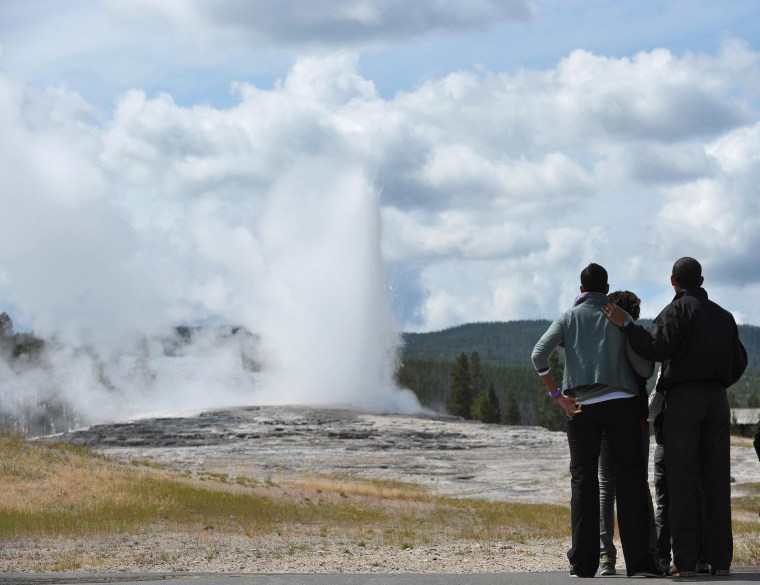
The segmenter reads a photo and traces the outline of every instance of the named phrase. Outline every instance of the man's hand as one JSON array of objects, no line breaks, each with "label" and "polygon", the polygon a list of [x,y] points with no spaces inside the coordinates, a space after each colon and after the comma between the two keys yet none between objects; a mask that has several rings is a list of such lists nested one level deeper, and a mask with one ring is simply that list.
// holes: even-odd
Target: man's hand
[{"label": "man's hand", "polygon": [[602,311],[608,319],[616,325],[616,326],[621,327],[624,325],[627,315],[625,311],[616,305],[611,304],[607,304],[602,307]]},{"label": "man's hand", "polygon": [[555,400],[563,410],[568,418],[571,419],[576,415],[581,413],[581,406],[577,404],[577,397],[568,396],[563,394],[559,396]]}]

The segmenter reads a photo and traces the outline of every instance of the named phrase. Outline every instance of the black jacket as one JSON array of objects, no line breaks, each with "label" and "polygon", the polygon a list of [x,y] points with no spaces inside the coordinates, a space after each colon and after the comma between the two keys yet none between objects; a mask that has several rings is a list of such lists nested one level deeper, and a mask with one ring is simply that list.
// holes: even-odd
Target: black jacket
[{"label": "black jacket", "polygon": [[708,298],[707,292],[702,288],[678,291],[671,303],[665,307],[648,328],[630,324],[623,328],[634,351],[643,357],[663,363],[662,383],[665,389],[681,383],[716,383],[726,388],[738,381],[747,366],[747,353],[738,336],[738,328],[732,315]]},{"label": "black jacket", "polygon": [[758,424],[758,427],[756,433],[754,437],[754,447],[758,456],[759,461],[760,459],[760,424]]}]

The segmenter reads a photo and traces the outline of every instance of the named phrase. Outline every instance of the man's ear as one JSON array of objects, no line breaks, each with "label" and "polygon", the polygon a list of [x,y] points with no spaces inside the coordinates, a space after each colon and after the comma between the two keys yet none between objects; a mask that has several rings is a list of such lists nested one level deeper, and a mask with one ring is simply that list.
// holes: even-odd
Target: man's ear
[{"label": "man's ear", "polygon": [[609,293],[609,285],[608,283],[605,287],[604,293],[606,294]]},{"label": "man's ear", "polygon": [[704,278],[702,275],[699,280],[698,285],[699,287],[703,287],[702,286],[704,282]]},{"label": "man's ear", "polygon": [[579,289],[581,294],[582,294],[586,292],[584,287],[582,286],[584,285],[580,285]]},{"label": "man's ear", "polygon": [[675,276],[673,275],[671,275],[670,278],[671,285],[675,287],[676,285],[677,287],[677,282]]}]

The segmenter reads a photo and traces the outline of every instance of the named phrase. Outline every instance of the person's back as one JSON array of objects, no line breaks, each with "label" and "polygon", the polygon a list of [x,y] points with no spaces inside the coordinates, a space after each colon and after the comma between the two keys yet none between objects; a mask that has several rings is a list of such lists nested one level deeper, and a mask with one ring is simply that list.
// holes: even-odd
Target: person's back
[{"label": "person's back", "polygon": [[[702,285],[704,281],[699,262],[689,257],[682,257],[674,263],[670,281],[676,293],[672,302],[663,309],[648,330],[628,321],[613,304],[603,308],[608,317],[624,331],[633,349],[638,355],[664,363],[660,382],[665,395],[663,437],[669,493],[679,495],[670,499],[670,518],[674,565],[672,573],[682,576],[694,575],[699,555],[699,540],[696,536],[704,523],[704,549],[713,573],[729,574],[733,551],[730,493],[730,412],[725,389],[740,378],[747,364],[747,354],[738,337],[738,329],[731,314],[709,299]],[[697,513],[700,506],[704,508],[704,517],[700,518]]]},{"label": "person's back", "polygon": [[637,386],[631,370],[627,365],[624,337],[620,335],[618,329],[604,316],[601,309],[608,300],[605,294],[591,294],[588,298],[565,313],[563,317],[566,359],[566,372],[564,380],[565,387],[572,388],[601,384],[617,388],[635,390]]},{"label": "person's back", "polygon": [[732,366],[735,340],[738,334],[736,324],[732,315],[710,299],[702,287],[680,290],[674,299],[653,322],[650,331],[654,340],[654,354],[663,359],[663,382],[669,386],[687,382],[716,382],[727,388],[736,381]]},{"label": "person's back", "polygon": [[563,380],[563,387],[582,404],[611,391],[626,391],[634,395],[637,387],[632,371],[627,364],[624,340],[618,329],[604,315],[600,309],[608,302],[607,294],[595,291],[584,293],[577,298],[574,306],[559,317],[536,344],[531,357],[538,372],[548,371],[548,357],[555,346],[561,343],[565,350],[565,364]]},{"label": "person's back", "polygon": [[[582,577],[593,577],[599,567],[599,496],[598,465],[602,434],[606,432],[616,465],[618,502],[618,520],[628,576],[662,574],[648,550],[648,534],[645,467],[640,437],[640,425],[636,383],[625,355],[624,337],[620,331],[608,322],[602,311],[608,300],[606,293],[609,289],[606,269],[596,264],[591,264],[581,272],[581,295],[576,299],[573,307],[554,321],[534,347],[532,358],[537,371],[544,381],[551,396],[568,416],[567,434],[570,453],[572,546],[568,553],[572,574]],[[564,393],[550,375],[548,357],[559,344],[565,347]]]}]

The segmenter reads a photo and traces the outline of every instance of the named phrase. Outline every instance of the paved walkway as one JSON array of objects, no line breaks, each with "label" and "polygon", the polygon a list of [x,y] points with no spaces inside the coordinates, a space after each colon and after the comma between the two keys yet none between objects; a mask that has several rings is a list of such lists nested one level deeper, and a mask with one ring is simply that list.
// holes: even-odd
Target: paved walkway
[{"label": "paved walkway", "polygon": [[[73,585],[82,583],[112,585],[128,584],[133,585],[553,585],[568,584],[569,575],[565,572],[524,573],[454,574],[439,575],[435,574],[219,574],[191,574],[185,573],[163,574],[154,573],[150,574],[105,574],[69,573],[23,574],[0,573],[0,585],[43,585],[54,584]],[[760,583],[760,568],[737,571],[727,578],[704,576],[682,579],[666,578],[669,582],[680,583],[704,582],[713,585],[736,585],[740,583]],[[629,579],[619,575],[612,577],[598,577],[597,579]]]}]

